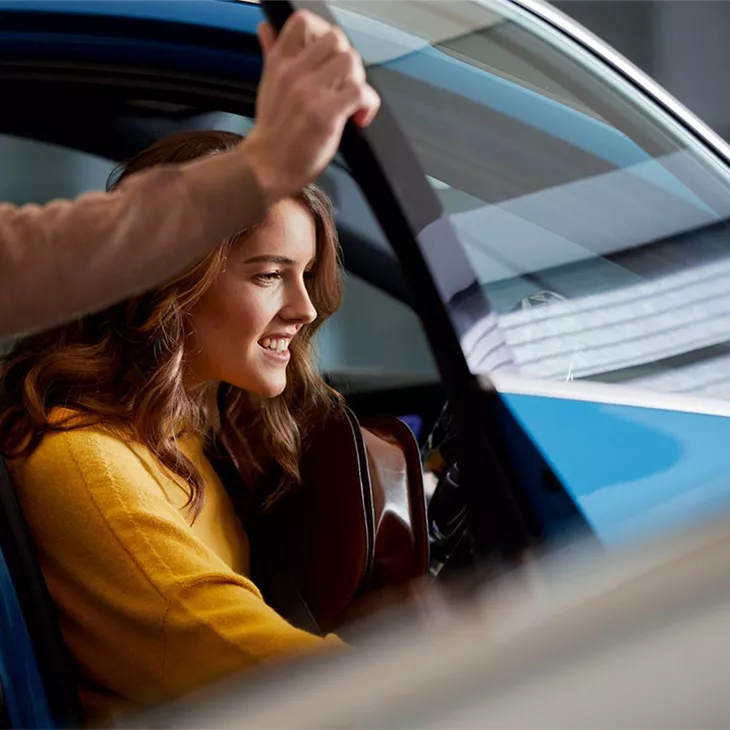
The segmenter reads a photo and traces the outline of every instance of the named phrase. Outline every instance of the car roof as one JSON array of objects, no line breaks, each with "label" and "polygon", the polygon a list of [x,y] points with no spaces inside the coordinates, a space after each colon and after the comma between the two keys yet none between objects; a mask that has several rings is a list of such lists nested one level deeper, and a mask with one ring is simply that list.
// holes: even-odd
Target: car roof
[{"label": "car roof", "polygon": [[[240,0],[187,0],[180,2],[165,0],[106,0],[99,2],[84,0],[0,0],[0,14],[32,16],[35,23],[43,23],[43,16],[54,17],[65,16],[77,24],[83,19],[94,26],[88,30],[90,35],[112,33],[166,44],[166,63],[184,67],[196,63],[217,74],[237,66],[249,78],[258,77],[260,68],[251,64],[241,65],[240,54],[222,53],[236,50],[236,37],[245,36],[249,53],[253,50],[248,43],[255,42],[257,58],[256,27],[265,17],[259,4]],[[371,50],[380,57],[384,48],[399,48],[398,54],[380,60],[380,64],[427,83],[457,92],[460,96],[514,117],[516,121],[536,127],[618,167],[640,161],[645,155],[632,141],[604,122],[553,100],[522,85],[448,56],[437,46],[402,31],[395,32],[397,43],[383,39],[393,35],[394,29],[382,23],[347,11],[348,30],[367,61]],[[184,58],[188,54],[171,52],[170,42],[188,42],[222,51],[218,58]],[[175,27],[173,32],[158,33],[160,24]],[[140,58],[152,51],[137,47]],[[229,38],[223,45],[221,33]],[[103,56],[103,48],[94,51]],[[53,28],[48,28],[50,42]]]},{"label": "car roof", "polygon": [[96,16],[170,22],[190,24],[199,27],[221,28],[255,35],[256,24],[264,19],[263,11],[258,3],[241,0],[185,0],[185,2],[172,2],[168,0],[107,0],[92,2],[85,0],[0,0],[0,11],[11,11],[36,13],[71,14],[82,16]]}]

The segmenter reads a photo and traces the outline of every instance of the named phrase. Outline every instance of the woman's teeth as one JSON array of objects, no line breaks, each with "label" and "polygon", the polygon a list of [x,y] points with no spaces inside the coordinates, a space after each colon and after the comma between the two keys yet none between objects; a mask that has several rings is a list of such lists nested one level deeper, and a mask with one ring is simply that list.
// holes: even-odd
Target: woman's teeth
[{"label": "woman's teeth", "polygon": [[270,349],[277,352],[282,352],[288,348],[289,339],[285,338],[265,338],[260,341],[260,345],[266,349]]}]

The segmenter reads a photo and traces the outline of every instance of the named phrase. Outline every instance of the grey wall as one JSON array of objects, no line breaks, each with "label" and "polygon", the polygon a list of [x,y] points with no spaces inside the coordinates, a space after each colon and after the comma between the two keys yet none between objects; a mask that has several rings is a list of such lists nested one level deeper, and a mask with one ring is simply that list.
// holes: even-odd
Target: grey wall
[{"label": "grey wall", "polygon": [[726,0],[557,0],[553,4],[601,37],[652,77],[722,136],[730,140],[730,84],[726,81],[730,70],[730,3]]}]

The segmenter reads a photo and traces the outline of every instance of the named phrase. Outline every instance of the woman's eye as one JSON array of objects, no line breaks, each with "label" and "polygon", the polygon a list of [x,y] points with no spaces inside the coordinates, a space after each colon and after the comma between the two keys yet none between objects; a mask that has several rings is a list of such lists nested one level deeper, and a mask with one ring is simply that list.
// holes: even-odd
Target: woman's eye
[{"label": "woman's eye", "polygon": [[269,272],[255,275],[255,279],[258,281],[264,283],[270,283],[281,278],[281,273],[277,271],[278,272]]}]

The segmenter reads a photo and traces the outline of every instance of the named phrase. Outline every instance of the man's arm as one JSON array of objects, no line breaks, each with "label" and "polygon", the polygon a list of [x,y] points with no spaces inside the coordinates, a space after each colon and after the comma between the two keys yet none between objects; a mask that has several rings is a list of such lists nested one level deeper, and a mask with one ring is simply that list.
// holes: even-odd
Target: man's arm
[{"label": "man's arm", "polygon": [[44,328],[104,307],[165,281],[216,245],[262,217],[267,208],[315,180],[335,155],[345,122],[351,118],[361,126],[367,126],[379,108],[380,99],[366,81],[362,61],[342,33],[311,12],[299,11],[288,20],[277,40],[267,23],[258,28],[264,56],[264,68],[258,91],[255,129],[237,149],[178,166],[158,167],[133,176],[114,193],[91,193],[72,201],[55,201],[43,207],[0,205],[0,335]]},{"label": "man's arm", "polygon": [[131,177],[115,193],[88,193],[73,201],[54,201],[44,206],[30,205],[18,207],[0,203],[0,335],[42,328],[79,316],[145,290],[174,275],[204,254],[211,246],[260,219],[265,213],[265,203],[254,172],[237,150],[179,166],[158,167]]}]

